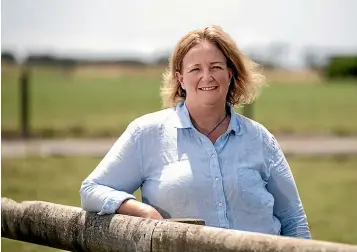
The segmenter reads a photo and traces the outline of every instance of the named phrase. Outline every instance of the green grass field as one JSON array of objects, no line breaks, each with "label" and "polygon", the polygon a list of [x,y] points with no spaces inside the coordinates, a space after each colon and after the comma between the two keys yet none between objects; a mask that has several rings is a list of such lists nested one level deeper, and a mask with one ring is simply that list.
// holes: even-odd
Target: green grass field
[{"label": "green grass field", "polygon": [[[351,157],[341,158],[325,158],[315,159],[288,157],[291,166],[307,213],[312,234],[314,239],[357,244],[357,202],[353,193],[357,191],[357,157]],[[11,198],[17,201],[30,200],[41,200],[75,206],[80,206],[79,191],[80,183],[91,171],[99,161],[99,158],[77,157],[54,157],[50,158],[34,157],[19,159],[2,159],[2,196]],[[54,249],[2,238],[2,251],[54,251]]]},{"label": "green grass field", "polygon": [[[118,136],[126,127],[129,122],[140,115],[161,109],[159,90],[161,81],[159,73],[153,74],[107,75],[94,72],[87,74],[64,75],[60,69],[47,69],[35,68],[31,75],[31,103],[30,107],[31,117],[31,124],[34,135],[45,137],[61,137],[65,136],[84,137],[93,137]],[[357,115],[354,110],[357,106],[357,85],[352,85],[353,81],[340,81],[336,83],[291,83],[286,85],[273,83],[266,87],[255,104],[254,111],[254,119],[262,123],[274,133],[306,133],[350,135],[357,135]],[[19,89],[17,84],[19,73],[17,69],[4,68],[2,72],[2,128],[4,136],[19,130]]]}]

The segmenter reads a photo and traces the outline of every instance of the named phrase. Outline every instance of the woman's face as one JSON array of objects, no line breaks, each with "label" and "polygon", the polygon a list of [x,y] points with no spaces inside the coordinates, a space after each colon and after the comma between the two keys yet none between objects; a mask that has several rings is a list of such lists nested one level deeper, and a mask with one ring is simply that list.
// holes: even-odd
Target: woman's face
[{"label": "woman's face", "polygon": [[216,105],[221,103],[225,104],[230,81],[232,77],[232,72],[227,66],[226,58],[220,50],[212,43],[208,41],[203,41],[202,43],[197,45],[190,49],[183,59],[183,63],[181,73],[177,73],[176,75],[180,82],[182,87],[186,92],[186,102],[189,103],[203,105]]}]

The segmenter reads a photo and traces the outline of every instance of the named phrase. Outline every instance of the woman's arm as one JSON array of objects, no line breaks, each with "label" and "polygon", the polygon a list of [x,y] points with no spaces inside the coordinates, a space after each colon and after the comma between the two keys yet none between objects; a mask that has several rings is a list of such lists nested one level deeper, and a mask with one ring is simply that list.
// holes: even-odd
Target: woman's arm
[{"label": "woman's arm", "polygon": [[123,202],[120,207],[117,211],[117,213],[126,215],[137,216],[145,218],[155,219],[159,220],[163,219],[163,218],[157,210],[151,206],[135,200],[133,199],[128,199]]},{"label": "woman's arm", "polygon": [[275,200],[274,209],[274,214],[280,221],[282,226],[281,229],[281,235],[286,236],[306,238],[311,238],[310,230],[309,229],[306,215],[291,171],[288,163],[276,139],[269,133],[263,133],[266,134],[264,138],[266,164],[267,164],[270,172],[270,176],[267,182],[267,190],[273,195]]},{"label": "woman's arm", "polygon": [[142,177],[141,173],[142,161],[139,139],[141,133],[139,128],[132,122],[126,130],[118,139],[106,155],[94,170],[82,183],[80,190],[82,208],[87,211],[96,212],[100,215],[118,213],[145,217],[156,216],[153,208],[145,204],[135,200],[134,192],[139,188],[142,183]]}]

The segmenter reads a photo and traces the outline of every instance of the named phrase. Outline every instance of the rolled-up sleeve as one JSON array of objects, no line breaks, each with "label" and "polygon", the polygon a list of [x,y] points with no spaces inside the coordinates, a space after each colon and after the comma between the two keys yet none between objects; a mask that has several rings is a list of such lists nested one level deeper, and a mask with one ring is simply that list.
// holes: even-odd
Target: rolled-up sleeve
[{"label": "rolled-up sleeve", "polygon": [[133,121],[121,136],[117,140],[105,156],[91,174],[82,182],[80,190],[81,204],[84,211],[95,212],[101,215],[115,213],[122,203],[124,201],[128,199],[135,199],[134,192],[139,188],[142,183],[141,168],[141,155],[139,143],[140,133],[141,132],[138,126]]},{"label": "rolled-up sleeve", "polygon": [[281,235],[286,236],[305,238],[310,239],[311,237],[310,231],[308,226],[307,217],[302,204],[292,172],[280,146],[274,136],[268,132],[269,133],[265,133],[265,139],[264,144],[266,163],[268,166],[270,174],[267,184],[267,189],[273,196],[275,201],[274,208],[274,215],[281,221]]}]

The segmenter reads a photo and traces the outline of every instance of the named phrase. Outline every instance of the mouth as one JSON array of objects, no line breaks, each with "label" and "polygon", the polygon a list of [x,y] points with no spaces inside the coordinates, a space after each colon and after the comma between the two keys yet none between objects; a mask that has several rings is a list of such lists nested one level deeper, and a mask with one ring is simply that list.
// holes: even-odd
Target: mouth
[{"label": "mouth", "polygon": [[214,90],[218,88],[218,86],[212,86],[210,87],[203,87],[199,88],[199,90],[204,91],[210,91]]}]

